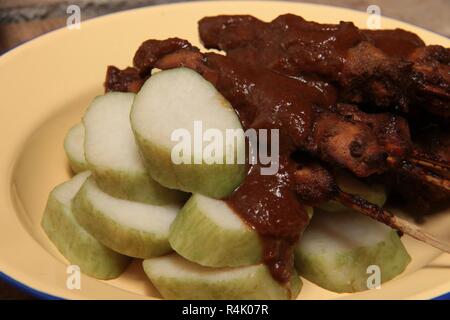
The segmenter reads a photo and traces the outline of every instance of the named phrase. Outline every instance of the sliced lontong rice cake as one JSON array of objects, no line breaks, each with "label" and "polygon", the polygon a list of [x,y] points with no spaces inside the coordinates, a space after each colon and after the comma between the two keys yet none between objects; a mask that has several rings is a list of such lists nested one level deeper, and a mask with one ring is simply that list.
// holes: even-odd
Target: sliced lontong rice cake
[{"label": "sliced lontong rice cake", "polygon": [[[225,201],[211,198],[198,194],[194,194],[183,207],[171,226],[170,231],[169,240],[172,247],[178,254],[189,260],[204,266],[217,267],[233,267],[257,264],[262,261],[262,245],[258,233],[243,221]],[[308,213],[312,215],[312,207],[307,207]]]},{"label": "sliced lontong rice cake", "polygon": [[261,259],[262,250],[260,241],[257,233],[242,221],[240,217],[229,207],[225,201],[213,199],[199,194],[194,194],[183,207],[171,227],[169,239],[172,248],[185,258],[205,266],[224,267],[229,267],[250,265],[259,263]]},{"label": "sliced lontong rice cake", "polygon": [[378,278],[380,284],[389,280],[402,273],[411,260],[396,231],[370,218],[349,210],[342,212],[328,212],[317,210],[312,220],[295,249],[295,265],[300,275],[323,288],[336,292],[355,292],[367,290],[376,283]]},{"label": "sliced lontong rice cake", "polygon": [[147,258],[164,254],[172,251],[168,240],[169,228],[180,208],[175,205],[158,206],[118,199],[111,196],[100,190],[91,176],[83,185],[73,201],[73,211],[78,222],[92,235],[106,246],[125,255],[140,258]]},{"label": "sliced lontong rice cake", "polygon": [[[189,192],[202,194],[219,199],[227,196],[239,185],[245,176],[245,143],[241,124],[237,115],[232,107],[224,97],[207,81],[194,71],[186,68],[179,68],[156,73],[147,80],[135,99],[131,114],[131,123],[135,136],[152,177],[164,186]],[[237,132],[238,138],[229,136]],[[203,140],[207,140],[203,147]]]},{"label": "sliced lontong rice cake", "polygon": [[215,299],[228,300],[259,299],[263,300],[270,299],[295,299],[300,292],[302,284],[300,279],[294,271],[289,283],[285,284],[280,283],[274,280],[267,267],[262,264],[236,268],[213,268],[201,266],[185,259],[176,254],[144,260],[143,264],[144,270],[148,277],[164,298],[169,299],[206,299],[210,300]]},{"label": "sliced lontong rice cake", "polygon": [[85,158],[84,149],[85,132],[83,124],[79,123],[71,128],[66,135],[64,142],[64,148],[69,161],[70,166],[73,171],[77,173],[84,171],[88,169],[87,163]]},{"label": "sliced lontong rice cake", "polygon": [[102,279],[110,279],[118,277],[124,270],[130,261],[128,257],[115,252],[102,244],[91,235],[82,227],[78,223],[73,215],[71,202],[74,197],[85,181],[89,176],[91,172],[81,172],[70,180],[58,186],[50,193],[42,221],[42,226],[44,230],[49,238],[60,252],[72,264],[79,266],[82,272],[95,278]]},{"label": "sliced lontong rice cake", "polygon": [[115,197],[128,200],[160,205],[161,204],[177,203],[185,199],[186,195],[179,191],[165,188],[150,178],[142,161],[131,129],[129,117],[135,94],[127,93],[112,92],[94,99],[83,118],[83,122],[85,129],[85,154],[87,162],[99,187],[104,191]]}]

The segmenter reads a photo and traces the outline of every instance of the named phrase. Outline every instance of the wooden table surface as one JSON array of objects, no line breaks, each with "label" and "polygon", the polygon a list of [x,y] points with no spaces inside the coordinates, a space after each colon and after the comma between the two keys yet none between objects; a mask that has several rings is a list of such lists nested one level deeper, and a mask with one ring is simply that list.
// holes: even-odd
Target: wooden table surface
[{"label": "wooden table surface", "polygon": [[[70,1],[62,0],[0,0],[0,54],[20,44],[44,33],[64,26],[66,22],[66,8]],[[405,21],[444,35],[450,38],[450,21],[449,17],[450,7],[450,0],[395,0],[316,0],[300,1],[296,2],[308,2],[340,6],[365,11],[368,5],[375,4],[380,6],[383,15]],[[81,6],[82,18],[88,18],[111,12],[147,5],[175,2],[181,2],[176,0],[80,0],[75,2]],[[0,299],[31,299],[31,296],[0,280]]]}]

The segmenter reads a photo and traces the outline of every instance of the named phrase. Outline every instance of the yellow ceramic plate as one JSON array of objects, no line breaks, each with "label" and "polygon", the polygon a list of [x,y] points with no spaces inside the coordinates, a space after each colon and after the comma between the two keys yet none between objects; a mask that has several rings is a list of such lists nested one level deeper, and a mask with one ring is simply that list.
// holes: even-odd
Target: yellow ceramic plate
[{"label": "yellow ceramic plate", "polygon": [[[3,274],[35,290],[53,296],[65,298],[120,298],[125,299],[156,298],[160,297],[144,275],[137,261],[122,277],[112,281],[99,281],[83,275],[80,290],[67,290],[66,285],[66,261],[55,249],[41,229],[40,222],[49,191],[57,184],[69,178],[69,171],[62,145],[64,136],[69,127],[78,122],[90,100],[96,95],[101,94],[106,66],[112,64],[122,67],[130,65],[134,53],[141,42],[149,38],[182,37],[198,45],[197,21],[204,16],[222,14],[252,14],[267,21],[283,13],[294,13],[313,21],[337,23],[341,20],[352,21],[365,28],[367,15],[359,12],[331,7],[284,2],[226,2],[189,3],[151,7],[119,13],[83,22],[80,30],[61,29],[31,41],[7,53],[0,57],[0,264]],[[404,237],[404,242],[413,259],[407,270],[399,277],[376,290],[350,295],[333,294],[306,281],[299,299],[340,299],[344,298],[367,299],[428,299],[450,292],[450,257],[439,252],[408,237]],[[428,43],[450,47],[450,41],[438,35],[413,26],[386,18],[382,20],[382,28],[403,28],[417,33]],[[427,220],[423,227],[442,238],[449,238],[450,215],[438,214]]]}]

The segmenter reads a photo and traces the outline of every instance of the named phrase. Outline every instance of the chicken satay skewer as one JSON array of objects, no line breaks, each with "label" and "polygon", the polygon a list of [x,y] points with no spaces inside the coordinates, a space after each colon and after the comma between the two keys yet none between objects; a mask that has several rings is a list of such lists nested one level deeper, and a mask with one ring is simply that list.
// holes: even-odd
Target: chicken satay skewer
[{"label": "chicken satay skewer", "polygon": [[333,106],[333,110],[349,119],[365,123],[373,129],[378,138],[386,148],[388,155],[387,162],[394,168],[399,167],[404,162],[403,168],[414,168],[413,164],[422,168],[431,170],[433,172],[424,172],[418,177],[438,186],[445,188],[443,184],[438,177],[432,176],[428,179],[427,176],[435,172],[438,176],[442,174],[446,178],[450,178],[450,162],[439,156],[422,151],[415,146],[411,138],[409,124],[404,118],[394,114],[386,113],[371,114],[361,111],[356,105],[339,103],[335,106]]},{"label": "chicken satay skewer", "polygon": [[427,233],[417,226],[405,220],[395,216],[390,212],[374,204],[359,196],[351,194],[340,189],[336,183],[336,181],[330,171],[317,162],[312,162],[301,165],[295,172],[294,177],[297,187],[297,192],[304,203],[311,204],[316,204],[331,200],[335,200],[343,205],[367,216],[392,228],[439,249],[450,254],[450,245]]},{"label": "chicken satay skewer", "polygon": [[[155,66],[161,69],[166,69],[183,66],[194,69],[205,77],[211,82],[214,82],[217,75],[207,67],[204,63],[205,56],[196,48],[191,46],[189,42],[176,38],[164,40],[149,40],[143,43],[137,52],[134,59],[135,66],[143,75],[143,77],[148,77],[150,70]],[[411,175],[416,176],[429,183],[448,190],[450,182],[434,173],[424,171],[419,168],[413,170],[414,166],[403,166],[402,171]],[[421,155],[412,150],[412,155],[404,155],[409,161],[414,163],[419,166],[430,168],[439,169],[445,173],[450,172],[450,166],[446,163],[435,159],[431,159],[431,156]],[[370,126],[380,126],[376,124],[377,120],[386,121],[389,115],[370,115],[362,113],[356,106],[350,106],[350,110],[338,110],[338,113],[347,116],[351,115],[356,120],[367,124]],[[398,140],[400,145],[408,144],[409,133],[406,133],[407,129],[400,119],[394,118],[399,125],[396,135],[404,141]],[[390,155],[392,162],[387,162],[392,168],[397,169],[393,164],[402,161],[403,157]],[[388,137],[393,133],[382,133]],[[400,148],[394,145],[394,149]],[[391,126],[388,122],[386,125]]]},{"label": "chicken satay skewer", "polygon": [[[134,58],[135,67],[141,72],[144,77],[148,76],[152,68],[168,69],[178,67],[185,67],[193,69],[200,73],[213,84],[218,81],[221,72],[226,72],[227,68],[234,68],[227,65],[225,61],[230,60],[216,54],[203,54],[196,48],[191,46],[189,42],[176,38],[164,40],[149,40],[144,42],[137,52]],[[400,162],[409,163],[401,157],[408,157],[404,150],[399,152],[399,150],[409,148],[403,144],[408,144],[408,137],[401,137],[409,135],[399,119],[394,119],[395,123],[399,122],[400,126],[396,130],[399,138],[398,143],[400,147],[396,145],[397,141],[394,138],[393,143],[388,140],[387,150],[392,149],[394,154],[390,156],[390,161],[385,161],[385,164],[393,169],[397,169],[449,191],[450,181],[433,172],[429,172],[424,170],[418,166],[408,165],[398,166]],[[376,119],[369,115],[363,113],[353,106],[349,109],[344,107],[343,109],[338,107],[338,113],[345,116],[351,115],[354,121],[354,127],[360,126],[362,130],[362,124],[366,124],[368,130],[375,125],[379,127]],[[354,167],[352,170],[357,176],[366,176],[377,171],[368,172],[364,170],[356,172]],[[340,121],[344,126],[341,131],[343,137],[348,129],[352,130],[342,122],[346,121]],[[389,140],[393,132],[389,131],[380,133]],[[216,60],[216,66],[212,67],[207,63],[208,59]],[[352,161],[355,167],[360,160],[349,157],[346,159]],[[387,115],[379,115],[375,116],[381,119]],[[370,158],[380,158],[380,153],[377,157],[375,154]],[[420,158],[423,163],[427,162],[425,158]],[[333,119],[341,120],[330,114]],[[293,84],[286,82],[286,86]],[[261,75],[271,73],[268,71]],[[331,122],[329,127],[334,127]],[[440,166],[445,167],[445,163]],[[338,165],[344,165],[342,162]],[[426,163],[429,167],[431,164]],[[392,125],[388,123],[389,127]]]}]

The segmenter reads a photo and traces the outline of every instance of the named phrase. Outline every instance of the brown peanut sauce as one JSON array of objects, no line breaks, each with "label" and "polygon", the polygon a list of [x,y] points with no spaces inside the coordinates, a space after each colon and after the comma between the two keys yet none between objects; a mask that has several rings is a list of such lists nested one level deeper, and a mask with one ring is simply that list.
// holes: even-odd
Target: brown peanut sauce
[{"label": "brown peanut sauce", "polygon": [[369,42],[370,42],[388,56],[398,58],[406,58],[411,54],[418,48],[425,46],[425,43],[416,35],[410,32],[400,29],[396,29],[394,30],[363,30],[364,34]]},{"label": "brown peanut sauce", "polygon": [[251,227],[259,234],[263,247],[263,261],[267,266],[275,279],[281,282],[287,282],[290,278],[293,266],[293,248],[299,239],[301,233],[307,225],[309,221],[305,208],[300,202],[295,191],[295,183],[292,179],[296,164],[284,155],[280,157],[280,167],[278,173],[274,175],[261,175],[259,164],[251,167],[246,178],[240,187],[226,200],[229,206]]},{"label": "brown peanut sauce", "polygon": [[[351,23],[342,22],[338,25],[321,25],[305,21],[293,15],[284,15],[275,19],[261,37],[264,41],[264,48],[250,47],[235,48],[227,53],[235,61],[253,61],[250,65],[260,64],[258,69],[242,65],[233,67],[230,59],[228,63],[222,61],[213,67],[220,69],[220,78],[216,83],[216,87],[235,107],[244,128],[265,129],[276,128],[280,130],[280,169],[276,175],[266,176],[260,174],[260,165],[251,166],[244,182],[226,201],[245,222],[258,232],[263,245],[263,261],[268,267],[273,277],[279,281],[286,283],[291,277],[293,265],[293,249],[299,238],[309,221],[304,205],[299,201],[293,176],[299,165],[291,158],[291,153],[301,144],[297,137],[308,137],[315,114],[311,111],[316,106],[325,109],[333,108],[338,98],[336,89],[325,81],[337,76],[346,60],[348,49],[362,41],[368,41],[389,56],[397,58],[406,57],[418,47],[425,45],[416,35],[402,30],[372,31],[367,30],[361,31]],[[288,56],[296,58],[292,60],[286,59],[279,52],[278,45],[283,47]],[[215,59],[226,59],[213,55],[206,64],[214,64]],[[276,71],[271,73],[258,71],[262,67]],[[311,45],[304,50],[305,42]],[[240,88],[233,91],[228,88]]]},{"label": "brown peanut sauce", "polygon": [[[279,66],[269,65],[264,68],[255,68],[235,61],[244,61],[248,59],[232,59],[241,52],[237,48],[229,59],[213,54],[207,56],[206,64],[220,71],[214,85],[233,105],[245,129],[280,129],[280,147],[279,170],[275,175],[261,175],[261,165],[257,164],[250,167],[244,182],[226,200],[228,204],[245,222],[259,234],[263,247],[263,260],[276,280],[285,283],[289,281],[293,267],[293,249],[310,220],[304,207],[299,199],[293,175],[299,164],[292,159],[291,155],[309,134],[314,120],[314,114],[312,110],[316,107],[328,109],[335,105],[338,95],[335,88],[317,76],[311,76],[318,63],[322,58],[318,56],[301,57],[303,61],[312,60],[310,65],[293,65],[279,59],[278,53],[274,52],[271,58],[270,44],[267,51],[246,50],[247,58],[259,61],[278,61]],[[312,32],[309,26],[289,15],[279,18],[279,26],[275,21],[274,28],[290,25],[296,32],[291,34],[288,30],[284,35],[283,42],[287,49],[290,43],[296,43],[299,30],[304,30],[303,41],[315,43],[322,49],[326,47],[333,63],[326,65],[328,72],[336,74],[345,60],[346,48],[366,37],[387,54],[394,56],[408,55],[415,48],[421,45],[420,40],[406,32],[397,38],[398,32],[373,33],[367,30],[363,36],[352,23],[342,23],[336,26],[323,25]],[[312,54],[291,46],[289,51],[296,51],[297,56]],[[282,75],[275,72],[268,72],[267,69],[281,71]],[[386,45],[386,37],[393,42]]]},{"label": "brown peanut sauce", "polygon": [[206,64],[216,70],[220,70],[215,81],[215,86],[234,107],[245,129],[279,129],[279,171],[272,175],[261,175],[261,163],[249,166],[248,174],[242,184],[225,200],[232,209],[252,228],[259,234],[263,249],[263,261],[267,266],[275,279],[286,284],[291,276],[293,268],[293,249],[303,231],[309,222],[309,217],[297,194],[294,173],[299,164],[290,156],[304,141],[310,133],[314,115],[313,109],[315,104],[324,105],[332,104],[336,96],[335,92],[328,87],[301,79],[294,79],[269,71],[245,66],[223,56],[212,54],[207,56]]}]

